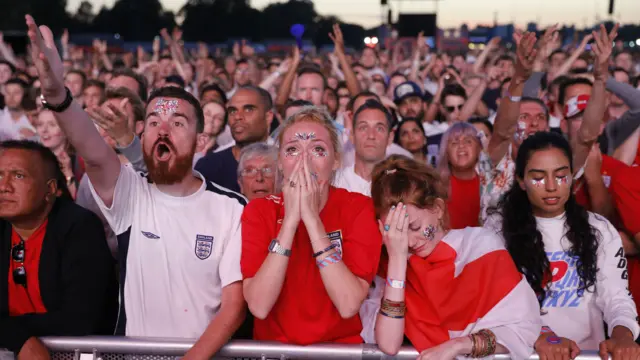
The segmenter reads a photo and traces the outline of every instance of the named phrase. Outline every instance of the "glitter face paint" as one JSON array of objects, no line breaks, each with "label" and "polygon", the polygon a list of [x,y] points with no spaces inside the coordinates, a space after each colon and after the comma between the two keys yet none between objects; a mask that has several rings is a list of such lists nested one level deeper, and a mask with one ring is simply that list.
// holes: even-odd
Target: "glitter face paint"
[{"label": "glitter face paint", "polygon": [[521,142],[525,140],[526,123],[521,121],[518,121],[518,127],[514,135],[514,139],[519,142]]},{"label": "glitter face paint", "polygon": [[316,136],[314,132],[306,133],[302,132],[304,133],[295,133],[293,141],[294,140],[304,140],[302,141],[312,140],[316,138]]},{"label": "glitter face paint", "polygon": [[436,231],[436,230],[435,226],[431,225],[428,225],[423,231],[423,235],[427,241],[433,241],[435,237]]},{"label": "glitter face paint", "polygon": [[531,179],[531,183],[533,186],[540,187],[544,187],[546,183],[545,178],[541,178],[543,179]]},{"label": "glitter face paint", "polygon": [[324,157],[328,156],[328,152],[325,150],[319,147],[315,147],[317,148],[312,149],[311,154],[312,156],[317,157]]},{"label": "glitter face paint", "polygon": [[161,98],[156,101],[156,102],[154,110],[157,114],[165,115],[169,115],[175,113],[177,110],[178,104],[178,100],[166,100],[162,98]]},{"label": "glitter face paint", "polygon": [[285,157],[297,157],[300,153],[300,151],[296,148],[291,147],[293,148],[288,148],[285,152]]},{"label": "glitter face paint", "polygon": [[564,175],[566,176],[558,176],[556,177],[556,181],[558,186],[562,186],[569,185],[571,181],[571,177],[568,175]]}]

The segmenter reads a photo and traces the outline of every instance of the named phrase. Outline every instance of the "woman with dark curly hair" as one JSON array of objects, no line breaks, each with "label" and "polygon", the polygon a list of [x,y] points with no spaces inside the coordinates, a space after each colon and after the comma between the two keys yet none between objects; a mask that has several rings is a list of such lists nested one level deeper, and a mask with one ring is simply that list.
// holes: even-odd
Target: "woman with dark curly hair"
[{"label": "woman with dark curly hair", "polygon": [[[587,211],[578,205],[571,190],[574,172],[570,144],[560,135],[547,132],[538,132],[525,140],[520,147],[516,160],[515,175],[517,182],[505,195],[496,208],[490,210],[491,216],[487,224],[500,232],[517,267],[524,275],[538,296],[541,308],[543,327],[535,348],[541,358],[552,358],[560,352],[564,358],[575,358],[581,349],[600,350],[602,357],[610,353],[617,359],[621,352],[636,360],[640,354],[640,348],[634,341],[640,332],[635,306],[627,291],[628,282],[621,240],[616,230],[605,218]],[[605,341],[604,321],[607,325],[610,339]]]}]

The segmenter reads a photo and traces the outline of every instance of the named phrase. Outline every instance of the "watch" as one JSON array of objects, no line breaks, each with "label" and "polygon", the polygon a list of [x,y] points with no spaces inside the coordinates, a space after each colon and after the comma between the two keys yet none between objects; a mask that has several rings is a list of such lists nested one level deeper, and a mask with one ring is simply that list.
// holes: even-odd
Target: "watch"
[{"label": "watch", "polygon": [[40,97],[43,107],[54,112],[62,112],[66,110],[71,104],[73,100],[73,97],[69,89],[70,88],[65,87],[66,92],[66,96],[64,101],[60,104],[58,105],[54,105],[47,102],[43,94],[40,95]]},{"label": "watch", "polygon": [[280,245],[279,241],[277,239],[273,239],[270,244],[268,249],[270,253],[273,253],[289,257],[291,256],[291,250],[286,249]]}]

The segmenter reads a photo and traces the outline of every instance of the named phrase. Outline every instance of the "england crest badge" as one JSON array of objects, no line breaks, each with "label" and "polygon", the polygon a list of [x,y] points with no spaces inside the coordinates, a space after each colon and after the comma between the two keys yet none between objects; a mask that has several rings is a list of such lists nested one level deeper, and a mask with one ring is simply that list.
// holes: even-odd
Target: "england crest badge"
[{"label": "england crest badge", "polygon": [[343,255],[343,240],[341,230],[338,230],[327,233],[327,237],[328,237],[332,245],[337,245],[337,246],[336,250],[341,254],[339,255]]},{"label": "england crest badge", "polygon": [[197,234],[195,248],[195,254],[199,259],[204,260],[210,257],[213,250],[213,244],[214,240],[213,236],[210,236]]}]

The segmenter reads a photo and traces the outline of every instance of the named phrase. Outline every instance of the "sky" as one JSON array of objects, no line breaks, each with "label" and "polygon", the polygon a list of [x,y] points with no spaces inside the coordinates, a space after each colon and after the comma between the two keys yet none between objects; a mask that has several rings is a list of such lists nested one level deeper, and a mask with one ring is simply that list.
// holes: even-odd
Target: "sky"
[{"label": "sky", "polygon": [[[574,24],[579,27],[594,25],[595,21],[608,19],[608,0],[415,0],[388,0],[395,15],[399,12],[413,13],[420,12],[438,12],[438,26],[443,28],[456,27],[464,23],[473,26],[480,24],[492,24],[495,17],[499,23],[515,23],[522,26],[529,22],[536,22],[543,26],[558,23],[569,25]],[[316,11],[323,15],[336,15],[344,21],[359,24],[366,27],[372,27],[380,24],[382,19],[386,19],[386,11],[383,15],[379,0],[314,0]],[[616,0],[613,19],[623,23],[640,23],[640,0]],[[177,11],[183,6],[186,0],[161,0],[166,9]],[[98,9],[104,5],[110,7],[116,0],[88,0]],[[252,7],[261,8],[278,1],[268,0],[251,0]],[[68,9],[74,13],[81,0],[68,0]]]}]

